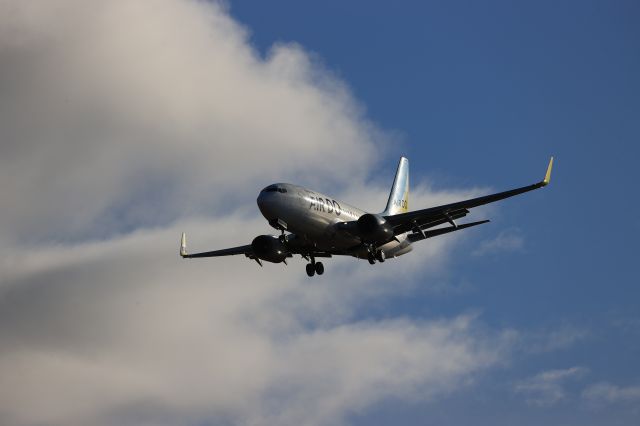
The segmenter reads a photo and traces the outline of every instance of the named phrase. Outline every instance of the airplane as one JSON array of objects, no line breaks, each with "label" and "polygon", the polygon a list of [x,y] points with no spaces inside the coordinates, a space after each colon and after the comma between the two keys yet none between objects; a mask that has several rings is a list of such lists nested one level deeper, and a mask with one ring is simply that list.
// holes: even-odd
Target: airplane
[{"label": "airplane", "polygon": [[[188,254],[186,247],[186,233],[182,234],[179,254],[183,258],[195,258],[243,255],[263,266],[262,261],[287,264],[287,259],[299,255],[307,261],[306,272],[309,277],[324,274],[324,264],[316,259],[342,255],[365,259],[371,264],[382,263],[388,258],[395,258],[411,251],[413,243],[430,238],[487,223],[489,219],[462,224],[455,222],[468,214],[470,209],[544,187],[550,183],[553,160],[551,156],[543,181],[534,184],[480,197],[414,211],[408,211],[409,187],[409,160],[401,156],[385,209],[382,213],[370,213],[310,189],[287,183],[275,183],[264,188],[259,194],[257,201],[259,209],[270,225],[280,231],[280,235],[259,235],[248,245],[200,253]],[[446,224],[450,226],[438,227]]]}]

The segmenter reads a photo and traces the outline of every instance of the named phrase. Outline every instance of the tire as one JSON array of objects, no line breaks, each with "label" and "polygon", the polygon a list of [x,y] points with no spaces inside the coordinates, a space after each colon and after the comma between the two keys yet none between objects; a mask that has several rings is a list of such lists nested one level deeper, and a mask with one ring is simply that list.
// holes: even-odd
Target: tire
[{"label": "tire", "polygon": [[317,262],[315,265],[315,271],[317,274],[318,275],[322,275],[324,272],[324,264],[323,266],[322,262]]},{"label": "tire", "polygon": [[375,263],[375,258],[371,255],[369,255],[368,258],[368,262],[372,265],[376,264]]},{"label": "tire", "polygon": [[386,258],[385,253],[381,250],[379,250],[376,254],[376,259],[381,263],[383,263],[384,262]]},{"label": "tire", "polygon": [[315,273],[315,268],[313,264],[309,263],[306,266],[306,272],[309,277],[313,277]]}]

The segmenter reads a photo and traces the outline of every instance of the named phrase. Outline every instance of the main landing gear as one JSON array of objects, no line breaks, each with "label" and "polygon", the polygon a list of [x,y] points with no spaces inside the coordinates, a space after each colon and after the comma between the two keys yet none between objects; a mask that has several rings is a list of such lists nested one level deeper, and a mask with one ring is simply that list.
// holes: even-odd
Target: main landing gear
[{"label": "main landing gear", "polygon": [[386,256],[384,252],[385,251],[380,250],[374,251],[374,249],[370,247],[369,252],[369,253],[367,258],[369,263],[372,265],[376,263],[376,261],[382,263],[386,260]]},{"label": "main landing gear", "polygon": [[306,272],[309,277],[311,277],[315,275],[316,274],[321,276],[324,272],[324,265],[320,262],[315,262],[315,258],[311,258],[311,262],[306,265]]}]

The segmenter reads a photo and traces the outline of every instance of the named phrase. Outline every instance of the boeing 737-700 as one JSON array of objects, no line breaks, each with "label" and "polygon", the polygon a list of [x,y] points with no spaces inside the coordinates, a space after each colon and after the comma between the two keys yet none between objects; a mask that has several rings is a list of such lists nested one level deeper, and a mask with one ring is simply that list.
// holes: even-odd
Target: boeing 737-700
[{"label": "boeing 737-700", "polygon": [[421,210],[408,211],[409,185],[409,163],[407,158],[401,156],[385,210],[379,214],[369,213],[325,195],[296,185],[285,183],[272,184],[262,190],[257,199],[258,207],[271,226],[279,230],[281,235],[261,235],[254,238],[251,244],[227,249],[191,254],[186,251],[186,235],[182,234],[180,254],[183,258],[193,258],[244,255],[262,265],[262,261],[281,263],[296,254],[307,260],[306,271],[309,276],[324,274],[324,265],[315,259],[343,255],[369,260],[369,264],[382,263],[388,258],[400,256],[412,251],[412,243],[489,222],[484,220],[462,224],[455,222],[469,213],[469,209],[517,195],[546,186],[550,181],[553,157],[550,159],[544,179],[538,183],[489,195]]}]

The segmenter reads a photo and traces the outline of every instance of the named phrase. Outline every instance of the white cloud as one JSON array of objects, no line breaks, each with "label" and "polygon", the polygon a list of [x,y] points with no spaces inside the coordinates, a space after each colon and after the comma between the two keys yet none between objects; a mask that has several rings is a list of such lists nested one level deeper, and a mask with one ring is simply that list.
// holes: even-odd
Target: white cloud
[{"label": "white cloud", "polygon": [[522,334],[521,348],[524,352],[536,354],[550,352],[567,349],[578,343],[587,339],[592,335],[589,330],[569,324],[563,324],[538,331],[530,332],[526,334]]},{"label": "white cloud", "polygon": [[475,256],[492,255],[504,252],[517,251],[522,250],[524,246],[524,237],[519,229],[509,229],[501,231],[496,237],[481,242],[477,248],[471,254]]},{"label": "white cloud", "polygon": [[625,387],[612,384],[606,382],[602,382],[590,386],[583,391],[582,396],[584,398],[592,404],[599,405],[606,403],[618,403],[622,402],[629,403],[640,403],[640,386],[629,386]]},{"label": "white cloud", "polygon": [[582,377],[588,370],[583,367],[572,367],[567,369],[551,370],[545,371],[525,380],[516,383],[514,389],[516,393],[521,393],[525,395],[527,403],[539,406],[550,406],[555,404],[566,398],[565,381]]},{"label": "white cloud", "polygon": [[636,317],[632,317],[616,315],[611,321],[612,326],[617,328],[624,333],[629,334],[640,334],[640,318]]},{"label": "white cloud", "polygon": [[[305,176],[320,177],[324,185],[363,179],[375,156],[382,135],[363,115],[346,88],[294,44],[274,46],[264,60],[247,44],[245,31],[214,3],[175,0],[88,2],[60,0],[31,2],[3,1],[0,7],[0,52],[3,70],[0,79],[2,91],[0,125],[4,133],[0,150],[0,179],[4,205],[0,228],[0,238],[66,238],[65,234],[103,236],[115,227],[125,231],[135,226],[165,224],[188,210],[202,212],[214,207],[221,211],[250,200],[238,195],[250,190],[252,197],[261,183],[277,179],[302,180]],[[219,199],[229,200],[221,207]]]},{"label": "white cloud", "polygon": [[[3,296],[0,305],[0,340],[4,349],[0,364],[3,385],[0,397],[3,423],[94,424],[130,423],[139,418],[156,424],[171,424],[208,419],[244,424],[336,424],[352,410],[363,409],[384,397],[429,398],[457,389],[476,373],[503,359],[510,344],[509,336],[483,331],[472,316],[419,322],[409,319],[355,320],[352,315],[367,298],[366,288],[394,285],[389,276],[404,266],[400,262],[385,264],[380,281],[370,281],[368,274],[342,273],[339,266],[322,280],[301,283],[302,265],[267,265],[263,269],[245,259],[235,258],[222,262],[178,261],[175,250],[178,227],[165,230],[143,232],[108,242],[42,250],[26,255],[7,280],[3,280]],[[228,218],[220,223],[181,224],[185,227],[213,226],[201,241],[217,238],[223,245],[236,236],[232,229],[246,225],[248,233],[256,231],[260,223]],[[58,259],[48,267],[43,259]]]},{"label": "white cloud", "polygon": [[[0,5],[0,129],[0,190],[3,195],[3,213],[0,219],[0,373],[0,424],[186,424],[210,419],[240,424],[337,424],[352,410],[363,409],[384,397],[429,398],[454,390],[504,357],[512,341],[508,335],[483,330],[476,318],[464,316],[427,321],[410,319],[360,320],[357,314],[367,302],[399,290],[408,291],[415,270],[428,277],[442,267],[457,236],[443,237],[418,245],[413,256],[375,266],[349,259],[333,259],[325,276],[308,281],[300,264],[258,266],[242,257],[210,261],[183,261],[177,258],[177,238],[183,229],[192,235],[191,247],[208,249],[246,243],[269,228],[255,211],[255,193],[265,184],[279,179],[331,187],[350,182],[340,195],[355,202],[378,199],[382,208],[388,186],[364,189],[364,183],[383,143],[390,141],[366,119],[347,89],[296,45],[277,45],[262,59],[247,42],[246,30],[233,21],[218,4],[196,1],[158,0],[91,2],[70,0],[25,2],[1,0]],[[435,193],[420,185],[412,194],[412,204],[429,206],[460,197],[462,193]]]}]

